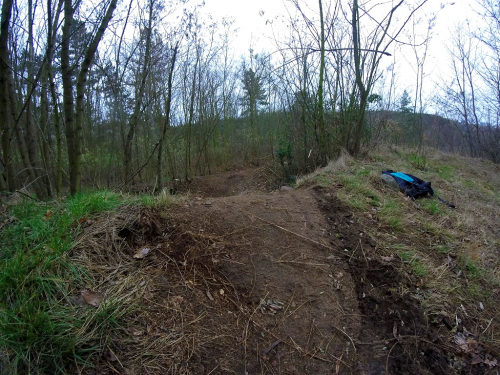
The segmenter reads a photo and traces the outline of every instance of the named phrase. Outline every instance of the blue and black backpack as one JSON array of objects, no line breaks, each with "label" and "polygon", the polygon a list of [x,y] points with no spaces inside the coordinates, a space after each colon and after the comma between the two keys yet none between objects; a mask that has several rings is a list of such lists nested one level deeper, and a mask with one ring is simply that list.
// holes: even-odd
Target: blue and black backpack
[{"label": "blue and black backpack", "polygon": [[[411,198],[415,199],[428,196],[435,196],[434,192],[431,186],[431,182],[426,182],[417,177],[412,175],[399,172],[395,172],[392,170],[384,170],[382,174],[391,176],[395,181],[398,185],[401,191]],[[442,203],[444,203],[450,207],[455,208],[455,205],[451,204],[436,196]]]}]

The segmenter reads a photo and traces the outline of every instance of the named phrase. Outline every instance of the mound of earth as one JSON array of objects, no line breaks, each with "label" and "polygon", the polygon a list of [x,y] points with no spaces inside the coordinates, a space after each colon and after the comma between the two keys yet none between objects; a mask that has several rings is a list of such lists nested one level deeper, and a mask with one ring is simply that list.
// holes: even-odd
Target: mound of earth
[{"label": "mound of earth", "polygon": [[191,193],[201,197],[220,197],[236,195],[249,192],[269,192],[279,188],[282,177],[269,166],[264,167],[256,167],[215,174],[207,176],[201,176],[195,177],[188,182],[174,181],[172,187],[174,192],[179,193]]},{"label": "mound of earth", "polygon": [[[235,195],[242,183],[237,173],[213,178],[215,188],[208,179],[203,182],[203,195],[169,207],[166,212],[144,210],[135,228],[122,228],[119,235],[126,240],[130,257],[143,248],[152,249],[147,256],[137,261],[138,267],[150,277],[141,301],[143,313],[133,323],[132,339],[127,345],[135,345],[142,359],[133,363],[135,367],[123,369],[124,373],[223,374],[480,374],[492,372],[488,366],[469,357],[460,345],[449,340],[451,326],[445,317],[427,317],[417,297],[418,280],[406,272],[400,259],[381,255],[376,239],[369,237],[348,208],[337,199],[335,188],[313,187],[301,190],[278,190],[268,194],[247,192]],[[120,359],[128,350],[116,344],[112,352]],[[472,345],[474,340],[467,340],[467,332],[462,332],[465,342]],[[231,186],[230,180],[239,182]]]}]

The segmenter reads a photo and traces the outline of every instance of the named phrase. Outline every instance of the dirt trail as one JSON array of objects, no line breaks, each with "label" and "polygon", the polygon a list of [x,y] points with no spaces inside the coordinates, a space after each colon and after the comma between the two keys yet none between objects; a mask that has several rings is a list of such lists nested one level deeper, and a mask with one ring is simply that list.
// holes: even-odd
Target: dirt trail
[{"label": "dirt trail", "polygon": [[[348,208],[337,199],[335,188],[314,187],[300,190],[278,190],[267,194],[247,192],[245,172],[232,172],[197,181],[195,197],[169,209],[166,221],[155,213],[144,214],[143,227],[157,227],[149,236],[137,229],[122,234],[129,241],[131,254],[140,246],[149,245],[156,249],[155,255],[144,262],[152,279],[143,303],[148,306],[149,314],[140,319],[148,335],[175,340],[155,360],[155,367],[167,373],[184,374],[432,374],[487,373],[484,368],[467,366],[456,358],[443,338],[448,330],[440,317],[429,319],[424,313],[417,298],[417,280],[403,271],[399,259],[379,255],[376,240],[367,235]],[[154,372],[152,368],[131,371]],[[256,176],[255,169],[248,174]]]}]

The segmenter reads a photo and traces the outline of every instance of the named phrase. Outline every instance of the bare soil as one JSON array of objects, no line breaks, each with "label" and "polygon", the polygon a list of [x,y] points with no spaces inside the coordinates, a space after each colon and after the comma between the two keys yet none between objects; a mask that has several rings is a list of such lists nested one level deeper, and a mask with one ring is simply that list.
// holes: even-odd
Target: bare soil
[{"label": "bare soil", "polygon": [[192,197],[170,207],[164,212],[144,208],[135,226],[122,228],[118,235],[126,240],[129,257],[145,246],[152,251],[143,259],[137,260],[137,267],[150,277],[140,304],[146,308],[130,324],[134,327],[127,342],[115,343],[113,354],[123,361],[135,344],[143,360],[122,366],[105,358],[102,365],[113,365],[109,373],[208,374],[494,374],[497,368],[486,365],[495,359],[496,349],[483,347],[466,329],[461,332],[466,344],[452,341],[450,330],[457,328],[447,315],[427,315],[421,304],[418,278],[408,272],[400,259],[382,254],[377,239],[367,235],[369,222],[362,222],[336,196],[338,187],[327,188],[315,186],[297,190],[277,188],[278,182],[269,183],[269,172],[261,168],[225,173],[197,179],[182,189],[191,191]]}]

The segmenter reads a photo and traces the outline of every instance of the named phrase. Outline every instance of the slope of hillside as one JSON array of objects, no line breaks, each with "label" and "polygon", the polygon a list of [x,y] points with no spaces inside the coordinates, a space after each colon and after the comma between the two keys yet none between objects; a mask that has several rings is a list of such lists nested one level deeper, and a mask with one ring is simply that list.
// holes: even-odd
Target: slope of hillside
[{"label": "slope of hillside", "polygon": [[[265,167],[225,173],[198,179],[181,197],[159,196],[145,205],[125,205],[113,212],[80,221],[81,233],[68,256],[73,265],[89,272],[85,283],[73,282],[69,293],[75,298],[61,301],[76,312],[112,313],[113,320],[83,327],[80,334],[93,335],[96,349],[85,361],[66,361],[66,371],[87,374],[242,374],[494,374],[498,372],[500,321],[499,229],[500,187],[500,168],[488,162],[435,153],[420,161],[401,150],[382,153],[357,161],[345,156],[299,181],[295,187],[272,190],[272,168]],[[438,194],[458,207],[453,210],[435,199],[409,200],[380,181],[380,170],[389,168],[417,175],[431,183]],[[12,350],[4,343],[2,362],[3,368],[13,368]],[[103,297],[92,306],[85,299],[89,291]]]}]

